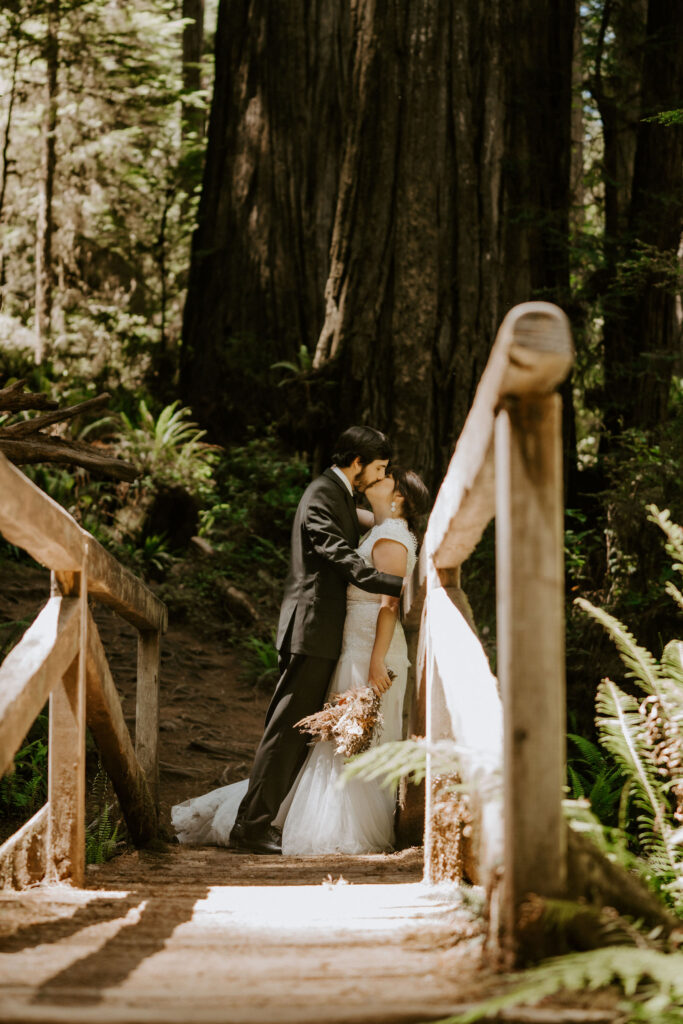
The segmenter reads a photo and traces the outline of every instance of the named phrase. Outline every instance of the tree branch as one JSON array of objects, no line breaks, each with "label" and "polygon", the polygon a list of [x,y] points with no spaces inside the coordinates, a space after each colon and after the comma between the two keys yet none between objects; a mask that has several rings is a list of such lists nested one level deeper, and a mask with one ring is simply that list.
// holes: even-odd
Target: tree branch
[{"label": "tree branch", "polygon": [[84,412],[98,408],[107,403],[110,397],[106,392],[68,408],[58,409],[58,403],[43,394],[23,393],[24,380],[19,380],[0,390],[0,413],[36,409],[48,409],[53,410],[42,415],[0,427],[0,452],[17,465],[46,462],[80,466],[86,469],[106,474],[120,480],[132,481],[140,474],[135,466],[106,453],[96,446],[81,441],[47,435],[40,430],[54,423],[67,421]]}]

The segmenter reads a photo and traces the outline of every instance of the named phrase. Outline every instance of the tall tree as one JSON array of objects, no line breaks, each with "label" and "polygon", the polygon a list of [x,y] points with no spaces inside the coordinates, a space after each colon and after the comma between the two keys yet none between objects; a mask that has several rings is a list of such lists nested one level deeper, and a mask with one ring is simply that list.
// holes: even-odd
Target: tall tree
[{"label": "tall tree", "polygon": [[44,49],[46,69],[46,92],[43,131],[43,151],[37,226],[36,253],[36,286],[35,309],[36,358],[39,363],[49,352],[52,318],[52,305],[55,276],[52,254],[53,222],[53,202],[56,161],[56,139],[58,108],[59,35],[61,17],[60,0],[48,0],[46,7],[46,31]]},{"label": "tall tree", "polygon": [[[300,345],[316,342],[316,365],[331,396],[328,430],[348,420],[366,420],[392,432],[402,457],[438,481],[468,409],[499,321],[511,303],[535,296],[564,297],[568,282],[567,237],[569,186],[573,0],[525,0],[512,6],[499,0],[483,5],[471,0],[419,0],[404,6],[363,0],[351,6],[350,34],[342,18],[343,3],[326,0],[324,21],[306,23],[296,0],[272,8],[246,1],[220,5],[217,68],[204,190],[185,317],[184,393],[202,419],[227,436],[226,412],[240,410],[230,383],[216,367],[230,368],[229,335],[291,357]],[[325,164],[300,156],[320,152],[320,126],[329,139],[331,113],[336,148]],[[300,80],[307,63],[295,44],[307,39],[317,75]],[[307,211],[319,228],[308,247],[301,218]],[[266,59],[273,35],[281,39],[274,68]],[[326,245],[331,230],[329,273]],[[343,133],[343,162],[337,171]]]},{"label": "tall tree", "polygon": [[183,396],[217,435],[225,438],[244,428],[255,410],[258,416],[269,401],[264,382],[272,361],[292,357],[304,343],[312,347],[321,326],[330,237],[342,150],[350,41],[347,5],[339,0],[285,0],[277,5],[260,0],[221,0],[216,28],[216,69],[203,188],[194,243],[184,321],[180,379]]},{"label": "tall tree", "polygon": [[[605,0],[598,40],[594,89],[603,125],[605,150],[605,268],[604,328],[605,422],[612,435],[627,427],[650,428],[666,420],[670,385],[681,332],[676,315],[676,267],[683,215],[683,126],[668,127],[655,120],[658,114],[680,106],[683,95],[683,5],[665,0],[639,0],[635,5],[622,0]],[[607,74],[602,69],[605,39],[609,31],[614,35]]]},{"label": "tall tree", "polygon": [[204,107],[191,100],[192,95],[200,92],[202,88],[202,77],[201,70],[204,45],[204,0],[182,0],[182,15],[184,22],[182,38],[182,63],[183,91],[186,97],[182,105],[182,130],[185,137],[190,133],[199,138],[204,134]]},{"label": "tall tree", "polygon": [[514,5],[422,0],[403,8],[369,4],[357,6],[352,111],[334,231],[331,271],[326,290],[327,314],[316,355],[318,365],[329,359],[339,362],[343,416],[363,415],[390,430],[402,457],[420,468],[434,484],[439,480],[465,418],[500,320],[511,304],[536,296],[562,298],[568,285],[567,237],[569,194],[571,75],[573,4],[530,1]]}]

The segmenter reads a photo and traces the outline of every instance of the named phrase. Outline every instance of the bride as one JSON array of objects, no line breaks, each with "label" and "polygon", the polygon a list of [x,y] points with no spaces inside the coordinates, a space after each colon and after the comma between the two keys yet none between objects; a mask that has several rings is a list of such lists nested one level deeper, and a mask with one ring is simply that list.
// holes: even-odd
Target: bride
[{"label": "bride", "polygon": [[[296,779],[279,810],[273,825],[282,829],[282,851],[283,855],[356,854],[387,851],[393,847],[395,791],[380,786],[378,782],[358,779],[341,780],[345,761],[330,740],[313,744]],[[382,734],[372,742],[387,742],[402,739],[402,712],[409,661],[404,633],[398,620],[399,598],[368,593],[349,583],[341,653],[330,682],[327,698],[351,689],[372,686],[381,699]],[[416,473],[396,467],[386,476],[365,490],[374,514],[374,524],[356,549],[366,564],[384,572],[404,577],[412,574],[417,553],[416,521],[429,507],[427,487]],[[248,779],[188,800],[172,808],[171,819],[180,843],[228,845],[237,810],[248,786]],[[390,685],[388,669],[394,674]]]}]

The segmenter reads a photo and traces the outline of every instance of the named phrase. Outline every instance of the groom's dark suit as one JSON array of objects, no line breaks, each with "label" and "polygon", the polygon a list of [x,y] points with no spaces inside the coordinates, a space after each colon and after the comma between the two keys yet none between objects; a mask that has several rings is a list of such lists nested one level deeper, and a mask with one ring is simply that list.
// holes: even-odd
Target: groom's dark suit
[{"label": "groom's dark suit", "polygon": [[308,486],[298,506],[292,532],[290,568],[281,609],[277,639],[282,673],[267,713],[264,731],[250,775],[249,789],[241,804],[238,817],[245,835],[258,837],[269,827],[305,760],[309,738],[292,727],[297,721],[322,707],[335,663],[340,653],[346,606],[346,587],[349,582],[368,592],[399,596],[403,581],[400,577],[379,572],[367,566],[355,550],[360,534],[355,504],[343,480],[329,468]]}]

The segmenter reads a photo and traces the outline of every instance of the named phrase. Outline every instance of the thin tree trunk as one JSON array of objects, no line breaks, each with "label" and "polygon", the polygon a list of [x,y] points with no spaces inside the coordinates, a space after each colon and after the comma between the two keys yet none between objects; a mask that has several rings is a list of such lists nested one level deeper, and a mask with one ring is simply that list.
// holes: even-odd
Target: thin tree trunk
[{"label": "thin tree trunk", "polygon": [[60,0],[49,0],[47,8],[47,32],[45,44],[45,56],[47,68],[47,79],[42,168],[37,226],[35,327],[36,337],[36,361],[40,362],[49,355],[54,281],[54,270],[52,258],[53,216],[53,199],[56,162],[57,94],[59,54]]},{"label": "thin tree trunk", "polygon": [[[186,94],[200,91],[202,87],[201,65],[203,52],[204,26],[204,0],[183,0],[182,5],[182,19],[189,19],[183,28],[182,47],[183,89]],[[182,102],[182,134],[184,139],[193,134],[198,140],[204,135],[204,109],[190,103]]]},{"label": "thin tree trunk", "polygon": [[[2,176],[0,180],[0,224],[2,223],[7,185],[9,176],[9,154],[13,113],[17,90],[17,79],[21,46],[18,38],[16,38],[6,119],[2,142]],[[6,281],[5,258],[5,249],[3,245],[0,251],[0,309],[2,309],[4,298],[4,292]]]}]

